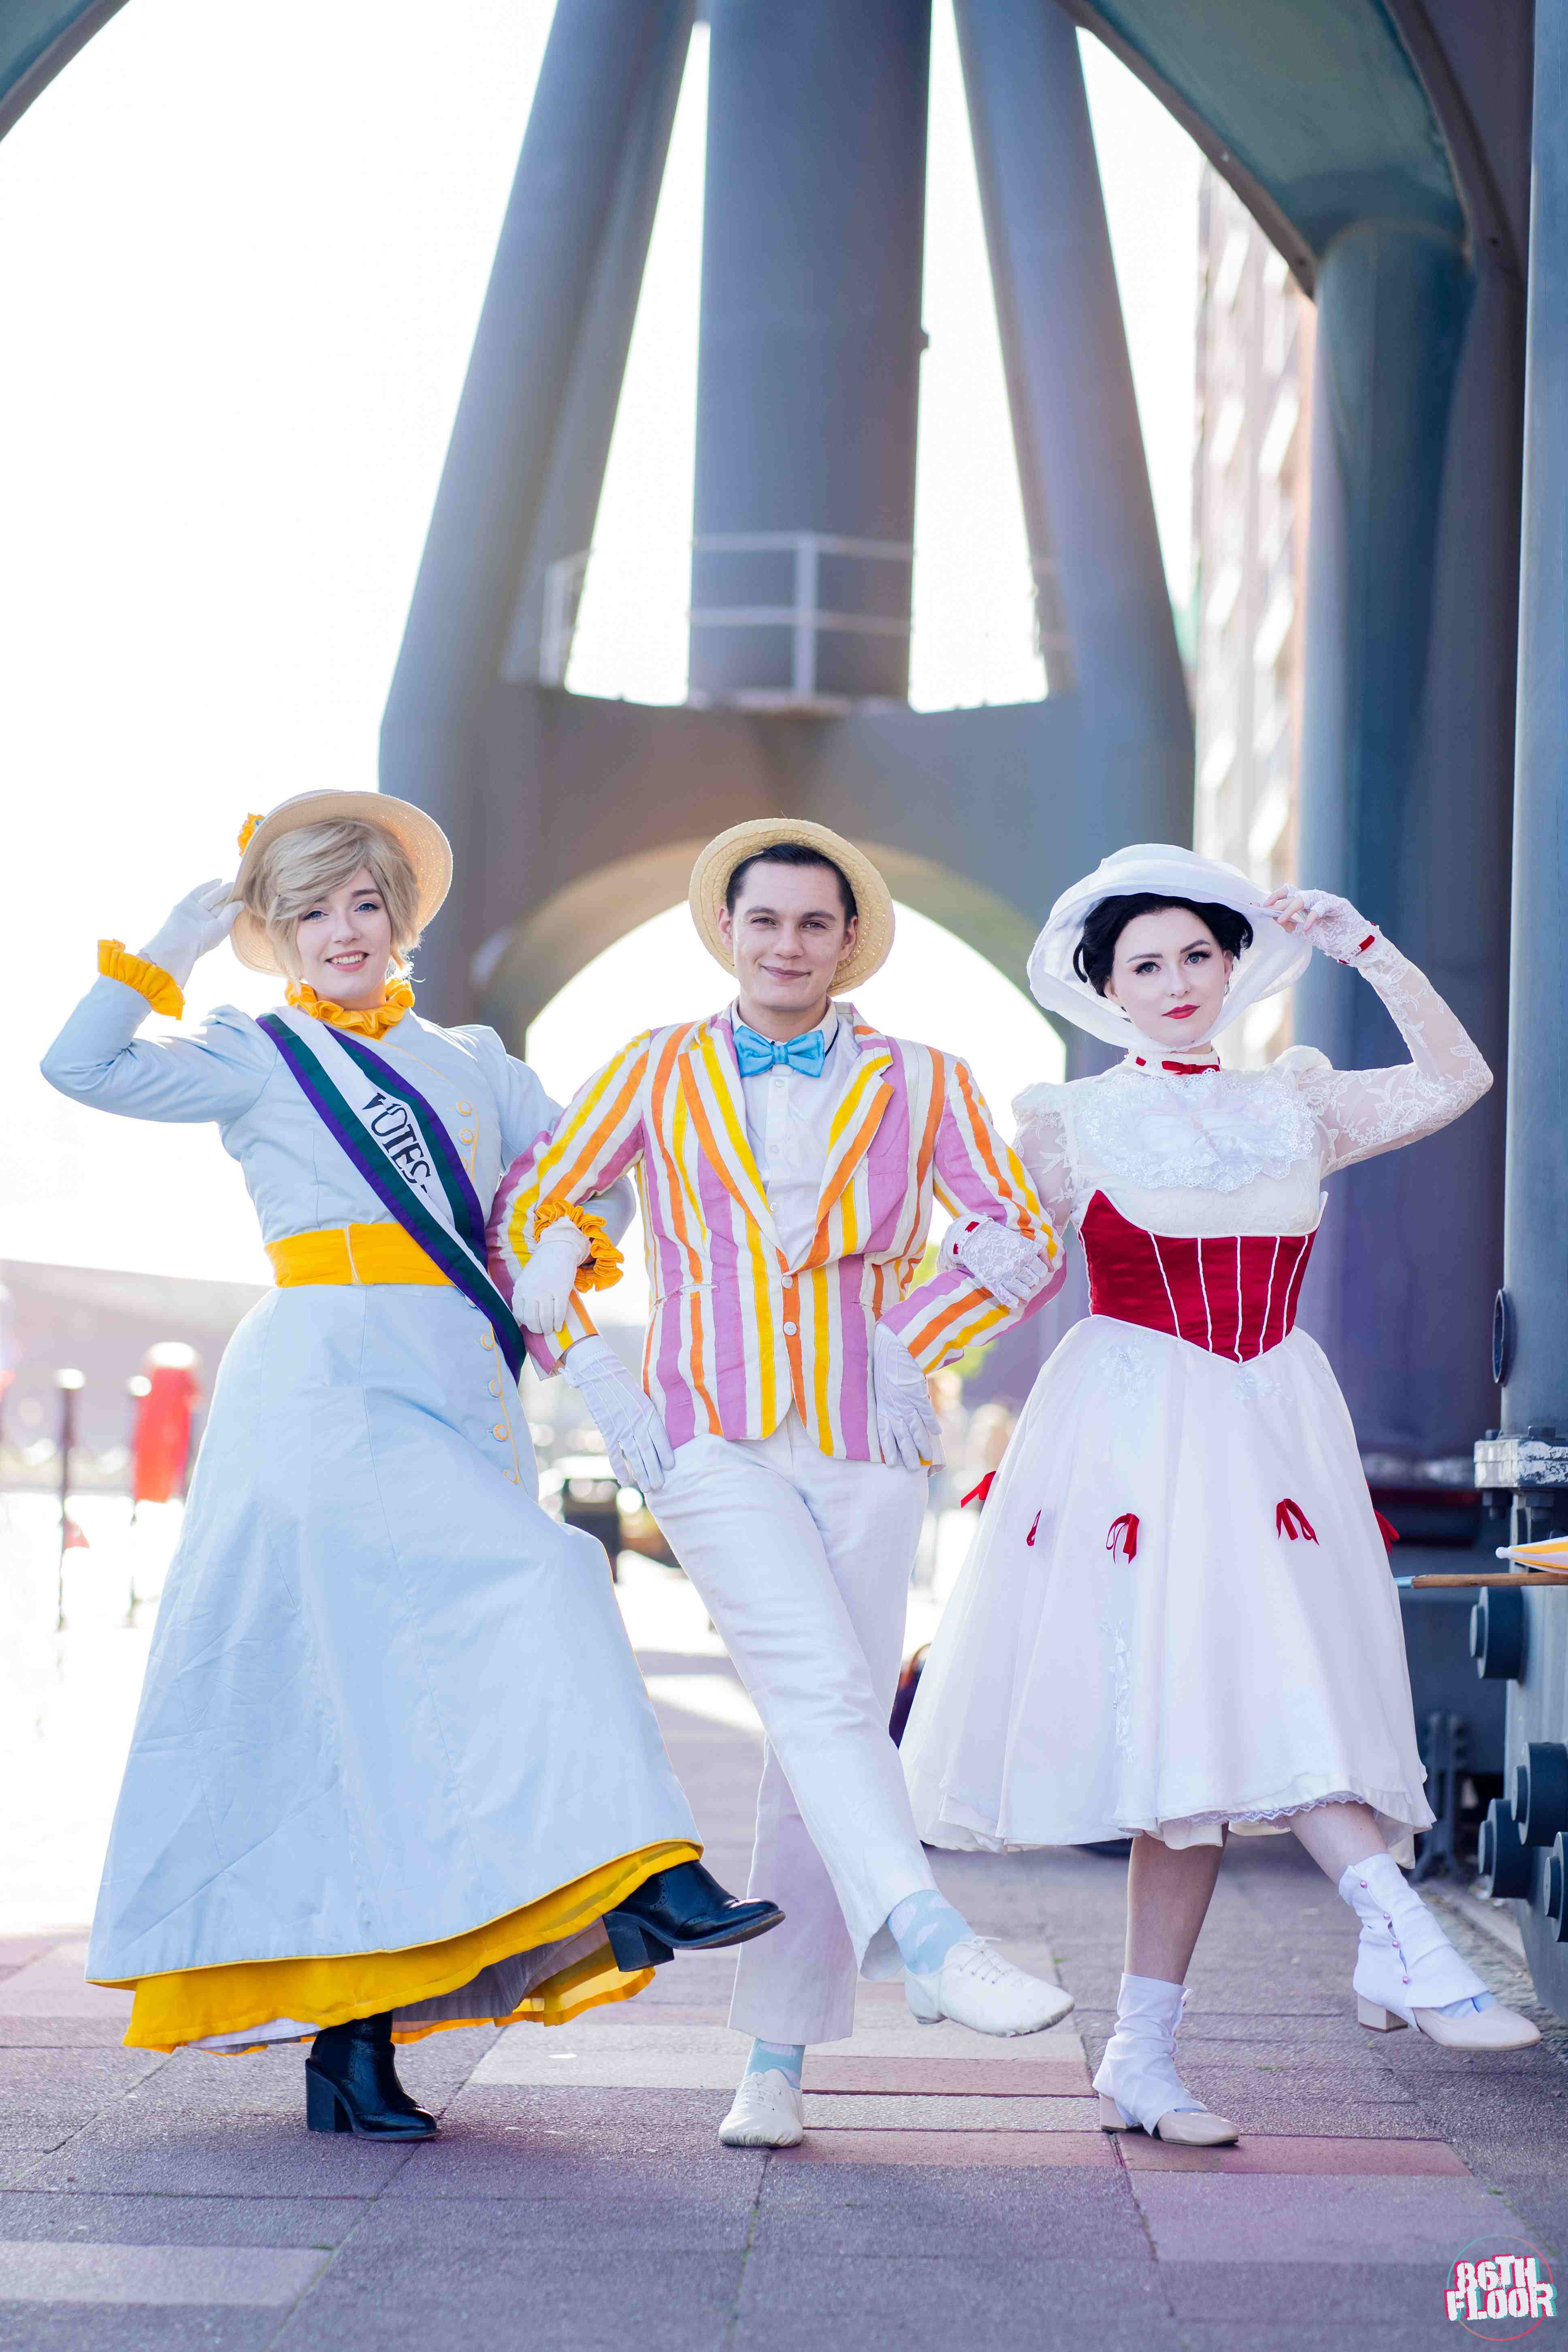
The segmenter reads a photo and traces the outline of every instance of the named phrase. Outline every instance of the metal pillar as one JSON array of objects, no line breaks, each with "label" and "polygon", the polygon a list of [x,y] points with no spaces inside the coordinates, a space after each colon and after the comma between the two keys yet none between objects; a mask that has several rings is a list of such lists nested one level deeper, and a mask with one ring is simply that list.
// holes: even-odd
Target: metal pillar
[{"label": "metal pillar", "polygon": [[[1514,281],[1484,261],[1479,281],[1458,242],[1426,230],[1365,224],[1331,245],[1320,272],[1307,605],[1301,873],[1303,882],[1344,893],[1427,973],[1473,1034],[1499,1076],[1493,1094],[1460,1123],[1416,1149],[1374,1160],[1338,1181],[1303,1297],[1304,1320],[1329,1349],[1365,1454],[1393,1457],[1383,1479],[1406,1484],[1440,1456],[1461,1484],[1474,1431],[1492,1415],[1487,1349],[1501,1196],[1502,1050],[1506,1028],[1507,847],[1517,569],[1519,314]],[[1343,1069],[1396,1062],[1406,1051],[1370,988],[1317,958],[1300,989],[1297,1032]]]},{"label": "metal pillar", "polygon": [[[1050,688],[1055,694],[1076,683],[1107,715],[1101,749],[1113,766],[1141,772],[1155,741],[1176,763],[1178,790],[1190,791],[1191,723],[1155,521],[1076,35],[1070,19],[1052,5],[1019,6],[1015,0],[956,0],[957,28]],[[1110,713],[1124,712],[1127,740],[1118,746]]]},{"label": "metal pillar", "polygon": [[[1563,0],[1537,0],[1530,247],[1513,854],[1511,1020],[1509,1050],[1504,1291],[1500,1305],[1500,1440],[1477,1447],[1477,1479],[1511,1496],[1513,1528],[1520,1538],[1568,1533],[1568,944],[1563,919],[1568,899],[1568,677],[1563,655],[1568,625],[1568,8]],[[1568,1596],[1527,1594],[1521,1674],[1509,1685],[1507,1790],[1532,1742],[1568,1740]],[[1529,1847],[1531,1892],[1520,1906],[1520,1921],[1537,1988],[1560,2014],[1568,2015],[1568,1946],[1544,1908],[1554,1850]]]},{"label": "metal pillar", "polygon": [[543,62],[382,729],[382,787],[419,801],[464,840],[452,901],[421,958],[428,1002],[436,1017],[461,1018],[467,989],[465,916],[486,857],[517,823],[518,779],[509,776],[502,805],[490,809],[473,772],[483,707],[513,645],[529,634],[537,646],[548,565],[586,548],[591,534],[694,12],[694,0],[575,0],[557,12]]},{"label": "metal pillar", "polygon": [[906,697],[907,684],[931,0],[714,0],[711,14],[707,163],[698,383],[691,683],[694,697],[765,704]]}]

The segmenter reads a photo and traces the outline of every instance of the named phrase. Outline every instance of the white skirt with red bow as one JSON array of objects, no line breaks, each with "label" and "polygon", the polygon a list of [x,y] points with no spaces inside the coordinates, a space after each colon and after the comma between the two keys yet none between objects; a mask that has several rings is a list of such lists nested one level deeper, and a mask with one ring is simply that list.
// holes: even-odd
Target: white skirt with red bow
[{"label": "white skirt with red bow", "polygon": [[1218,1842],[1224,1823],[1243,1833],[1285,1829],[1303,1809],[1353,1798],[1371,1806],[1396,1856],[1409,1861],[1411,1833],[1432,1823],[1416,1744],[1399,1605],[1345,1405],[1322,1351],[1301,1331],[1241,1364],[1172,1336],[1099,1315],[1073,1327],[1040,1373],[987,1498],[976,1542],[932,1647],[902,1746],[917,1828],[929,1845],[987,1850],[1081,1843],[1145,1831],[1174,1846]]}]

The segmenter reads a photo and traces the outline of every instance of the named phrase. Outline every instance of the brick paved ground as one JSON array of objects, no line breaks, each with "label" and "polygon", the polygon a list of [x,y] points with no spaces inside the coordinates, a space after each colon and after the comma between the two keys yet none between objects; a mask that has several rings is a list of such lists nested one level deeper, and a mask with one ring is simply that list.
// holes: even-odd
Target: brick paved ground
[{"label": "brick paved ground", "polygon": [[[409,2085],[443,2116],[437,2143],[401,2153],[304,2133],[299,2055],[157,2058],[120,2047],[125,2002],[82,1985],[80,1937],[20,1937],[0,1946],[0,2352],[231,2352],[498,2346],[632,2352],[1019,2346],[1148,2352],[1303,2352],[1364,2340],[1387,2351],[1465,2341],[1442,2309],[1448,2265],[1471,2241],[1568,2247],[1567,2066],[1560,2027],[1542,2051],[1479,2063],[1448,2056],[1409,2034],[1370,2037],[1353,2021],[1350,1916],[1288,1839],[1233,1844],[1197,1969],[1183,2050],[1193,2087],[1243,2125],[1239,2148],[1201,2154],[1098,2132],[1087,2084],[1108,2028],[1119,1963],[1122,1867],[1078,1853],[938,1862],[948,1891],[1019,1959],[1061,1975],[1080,2001],[1066,2027],[1019,2043],[913,2027],[894,1990],[865,1989],[853,2042],[809,2060],[806,2145],[779,2156],[720,2150],[714,2137],[743,2047],[723,2026],[729,1963],[677,1962],[643,1999],[549,2034],[527,2028],[442,2035],[404,2055]],[[672,1747],[722,1874],[741,1876],[758,1754],[739,1694],[713,1655],[645,1651]],[[1501,1993],[1527,1996],[1504,1947],[1461,1920],[1453,1931]]]}]

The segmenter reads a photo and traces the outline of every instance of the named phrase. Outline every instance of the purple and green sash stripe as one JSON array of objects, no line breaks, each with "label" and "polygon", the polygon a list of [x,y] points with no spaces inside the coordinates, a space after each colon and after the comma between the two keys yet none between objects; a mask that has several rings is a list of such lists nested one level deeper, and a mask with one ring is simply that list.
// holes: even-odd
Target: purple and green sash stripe
[{"label": "purple and green sash stripe", "polygon": [[[520,1379],[525,1352],[520,1331],[508,1305],[484,1268],[484,1214],[443,1122],[416,1089],[372,1054],[340,1036],[334,1039],[383,1093],[400,1103],[417,1126],[452,1210],[455,1232],[443,1225],[368,1135],[361,1123],[314,1053],[282,1018],[269,1013],[259,1020],[309,1102],[387,1213],[425,1252],[453,1284],[489,1320],[498,1348],[515,1380]],[[468,1235],[476,1234],[477,1261]]]}]

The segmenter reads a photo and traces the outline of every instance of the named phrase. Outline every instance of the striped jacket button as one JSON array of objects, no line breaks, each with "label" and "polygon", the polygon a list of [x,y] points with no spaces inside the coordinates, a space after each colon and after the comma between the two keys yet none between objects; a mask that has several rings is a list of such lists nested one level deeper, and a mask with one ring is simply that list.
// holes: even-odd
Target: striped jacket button
[{"label": "striped jacket button", "polygon": [[786,1320],[782,1327],[784,1333],[787,1337],[792,1337],[797,1335],[798,1326],[794,1320]]}]

